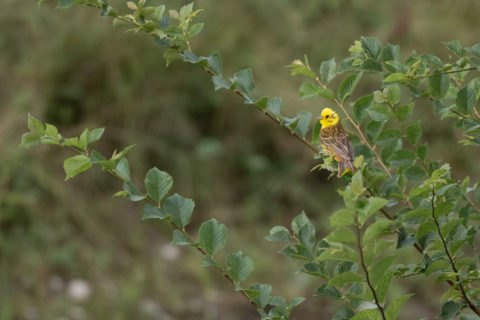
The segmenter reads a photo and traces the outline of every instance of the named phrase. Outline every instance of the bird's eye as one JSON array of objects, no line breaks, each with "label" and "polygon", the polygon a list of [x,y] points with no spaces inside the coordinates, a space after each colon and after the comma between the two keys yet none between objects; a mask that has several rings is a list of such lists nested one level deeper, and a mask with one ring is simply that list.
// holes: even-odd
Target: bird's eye
[{"label": "bird's eye", "polygon": [[329,114],[328,116],[327,114],[325,118],[329,118]]}]

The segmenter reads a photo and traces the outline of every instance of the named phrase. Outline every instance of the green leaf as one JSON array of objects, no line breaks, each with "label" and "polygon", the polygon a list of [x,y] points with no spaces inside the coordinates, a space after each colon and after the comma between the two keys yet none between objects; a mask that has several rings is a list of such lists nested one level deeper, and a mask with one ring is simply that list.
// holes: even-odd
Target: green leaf
[{"label": "green leaf", "polygon": [[27,122],[28,127],[32,134],[33,133],[42,136],[45,134],[45,128],[43,123],[39,120],[35,118],[29,113],[28,116],[28,124]]},{"label": "green leaf", "polygon": [[268,241],[275,242],[279,242],[290,243],[290,234],[289,230],[285,227],[281,226],[275,226],[269,230],[269,236],[268,236],[264,238]]},{"label": "green leaf", "polygon": [[309,99],[315,99],[319,97],[323,97],[324,98],[332,101],[335,99],[334,96],[333,92],[329,89],[325,89],[317,85],[308,82],[304,82],[300,88],[299,93],[299,95],[302,100]]},{"label": "green leaf", "polygon": [[331,232],[326,239],[330,242],[352,243],[356,243],[356,237],[354,233],[350,228],[344,227],[338,227]]},{"label": "green leaf", "polygon": [[398,84],[394,84],[386,88],[386,96],[389,103],[393,105],[398,103],[400,100],[401,96],[401,92],[400,88]]},{"label": "green leaf", "polygon": [[143,213],[142,222],[143,220],[152,219],[158,219],[162,220],[166,218],[167,217],[163,211],[161,209],[150,204],[145,204],[143,209]]},{"label": "green leaf", "polygon": [[336,211],[329,217],[330,223],[332,227],[349,226],[354,224],[353,211],[349,209],[343,208]]},{"label": "green leaf", "polygon": [[230,82],[222,77],[220,76],[213,76],[212,79],[212,81],[214,85],[214,90],[216,91],[220,89],[229,89],[231,86]]},{"label": "green leaf", "polygon": [[359,221],[362,226],[364,222],[375,213],[379,211],[381,209],[388,204],[389,200],[377,197],[369,197],[368,200],[367,205],[363,208],[359,209]]},{"label": "green leaf", "polygon": [[355,314],[351,309],[345,308],[340,308],[342,309],[338,310],[332,318],[331,320],[347,320],[352,318]]},{"label": "green leaf", "polygon": [[357,171],[353,176],[351,181],[350,186],[352,190],[356,195],[360,195],[365,191],[364,187],[363,178],[361,171]]},{"label": "green leaf", "polygon": [[217,251],[225,247],[227,240],[227,229],[225,225],[220,223],[215,219],[211,219],[202,223],[199,229],[198,236],[200,247],[204,250],[210,255],[213,255]]},{"label": "green leaf", "polygon": [[319,262],[332,260],[347,261],[358,262],[358,256],[357,252],[353,249],[345,245],[339,243],[331,247],[325,248],[323,252],[317,257],[317,261]]},{"label": "green leaf", "polygon": [[466,114],[470,113],[476,104],[476,96],[475,92],[470,86],[466,86],[459,91],[457,95],[456,102],[456,109],[460,112]]},{"label": "green leaf", "polygon": [[222,271],[223,273],[223,270],[219,264],[210,256],[206,255],[208,256],[205,256],[202,263],[202,267],[212,267],[217,268],[217,269]]},{"label": "green leaf", "polygon": [[374,98],[372,94],[370,94],[357,99],[353,106],[353,115],[356,121],[359,122],[367,116],[366,110],[372,105],[373,101]]},{"label": "green leaf", "polygon": [[450,82],[450,78],[448,74],[443,74],[439,71],[436,71],[433,76],[429,78],[428,86],[431,93],[434,98],[438,99],[442,99],[446,94],[448,90]]},{"label": "green leaf", "polygon": [[130,170],[128,162],[129,161],[125,158],[121,158],[116,167],[115,171],[118,176],[123,180],[126,181],[130,181],[131,177],[130,174]]},{"label": "green leaf", "polygon": [[241,281],[245,280],[248,276],[254,269],[255,265],[253,259],[243,254],[241,250],[236,253],[231,253],[226,256],[226,265],[228,274],[234,281],[237,285]]},{"label": "green leaf", "polygon": [[200,33],[204,26],[204,23],[195,23],[197,24],[193,24],[189,29],[188,34],[189,39],[190,39],[196,36]]},{"label": "green leaf", "polygon": [[416,238],[419,239],[420,239],[431,233],[435,233],[438,231],[434,222],[430,220],[428,220],[428,221],[420,225],[417,229]]},{"label": "green leaf", "polygon": [[315,121],[315,123],[312,134],[312,139],[311,143],[314,144],[319,144],[320,142],[320,136],[321,126],[322,128],[320,121]]},{"label": "green leaf", "polygon": [[403,135],[400,131],[393,129],[382,130],[378,135],[375,140],[375,143],[379,145],[384,145],[391,142],[392,141],[400,139]]},{"label": "green leaf", "polygon": [[291,70],[291,76],[299,75],[304,75],[314,79],[316,78],[316,74],[311,70],[308,64],[308,60],[307,59],[305,55],[305,57],[306,63],[305,63],[298,59],[293,61],[289,66],[285,66]]},{"label": "green leaf", "polygon": [[47,137],[55,140],[59,138],[59,136],[58,129],[54,126],[52,125],[47,123],[46,126],[45,134]]},{"label": "green leaf", "polygon": [[361,37],[361,44],[364,51],[364,52],[368,54],[366,55],[374,59],[377,59],[379,55],[382,48],[382,43],[378,40],[374,38],[368,37]]},{"label": "green leaf", "polygon": [[267,108],[265,109],[277,117],[279,117],[281,112],[282,108],[283,101],[281,97],[274,97],[270,99],[269,99],[267,103]]},{"label": "green leaf", "polygon": [[266,284],[255,283],[255,284],[249,286],[248,290],[254,291],[258,291],[258,295],[253,300],[258,304],[260,308],[264,308],[270,303],[272,296],[272,288],[270,285]]},{"label": "green leaf", "polygon": [[359,81],[363,74],[361,71],[360,73],[347,76],[340,84],[338,88],[337,95],[340,100],[342,103],[349,98],[355,89]]},{"label": "green leaf", "polygon": [[310,123],[312,116],[311,112],[301,111],[296,114],[295,118],[299,120],[294,130],[296,132],[300,135],[300,136],[305,137],[309,130]]},{"label": "green leaf", "polygon": [[377,138],[385,123],[384,121],[379,121],[371,120],[367,125],[365,129],[365,131],[369,140],[373,141]]},{"label": "green leaf", "polygon": [[291,225],[292,229],[296,235],[298,235],[300,230],[305,224],[310,223],[310,222],[307,216],[303,210],[299,215],[298,215],[292,220]]},{"label": "green leaf", "polygon": [[255,87],[253,79],[253,76],[251,68],[249,68],[236,72],[233,76],[232,81],[236,83],[237,87],[238,88],[243,92],[249,96],[252,94]]},{"label": "green leaf", "polygon": [[22,138],[20,146],[26,148],[30,148],[39,145],[41,141],[41,138],[39,134],[30,132],[29,132],[22,134]]},{"label": "green leaf", "polygon": [[294,297],[291,301],[289,305],[289,307],[290,309],[295,307],[299,305],[305,301],[305,298],[303,297]]},{"label": "green leaf", "polygon": [[425,271],[425,276],[428,276],[440,270],[441,271],[443,272],[443,270],[448,269],[450,270],[450,262],[446,260],[436,260],[428,266],[428,267]]},{"label": "green leaf", "polygon": [[208,65],[213,71],[219,75],[222,74],[222,59],[220,53],[216,52],[213,52],[208,58]]},{"label": "green leaf", "polygon": [[[169,39],[159,37],[155,37],[154,40],[161,48],[169,48],[173,46],[173,43],[168,40]],[[163,21],[167,20],[166,17],[162,17],[161,21]],[[167,67],[168,65],[168,61],[165,57],[165,53],[164,52],[164,57],[167,61]],[[170,20],[170,18],[168,18],[168,23]],[[173,55],[172,53],[172,57],[176,57]]]},{"label": "green leaf", "polygon": [[462,45],[459,40],[455,40],[453,41],[443,42],[443,43],[449,50],[457,55],[457,56],[462,57],[464,56],[464,50]]},{"label": "green leaf", "polygon": [[389,163],[394,166],[402,167],[406,166],[410,166],[414,164],[416,159],[415,154],[408,150],[403,149],[399,150],[394,153],[393,154],[389,160]]},{"label": "green leaf", "polygon": [[381,219],[377,221],[368,226],[363,236],[363,243],[366,244],[371,241],[374,240],[382,235],[386,234],[390,234],[392,233],[389,228],[394,222],[391,220]]},{"label": "green leaf", "polygon": [[327,288],[337,286],[343,286],[346,284],[348,284],[356,282],[362,282],[363,280],[362,276],[360,274],[353,272],[345,272],[339,274],[330,280],[327,285]]},{"label": "green leaf", "polygon": [[326,85],[327,84],[336,77],[336,63],[334,58],[333,58],[327,61],[323,61],[320,66],[319,73],[321,82]]},{"label": "green leaf", "polygon": [[395,299],[389,304],[385,310],[385,312],[386,320],[395,320],[397,317],[399,312],[402,307],[406,302],[413,294],[408,294],[410,295],[405,295],[401,297]]},{"label": "green leaf", "polygon": [[301,244],[303,244],[308,250],[312,249],[314,245],[316,240],[315,235],[315,229],[313,225],[309,221],[302,226],[298,233],[298,238]]},{"label": "green leaf", "polygon": [[316,290],[313,296],[326,296],[330,298],[337,299],[341,298],[342,296],[342,294],[334,287],[327,287],[326,283]]},{"label": "green leaf", "polygon": [[418,147],[417,147],[416,151],[418,158],[424,161],[426,156],[427,150],[427,145],[425,144]]},{"label": "green leaf", "polygon": [[413,124],[407,127],[406,130],[406,137],[409,142],[413,145],[415,145],[420,140],[422,133],[422,129],[420,125],[420,121],[418,121]]},{"label": "green leaf", "polygon": [[171,217],[174,223],[181,228],[183,228],[190,223],[191,216],[195,205],[194,201],[191,199],[185,198],[176,193],[166,199],[163,205],[163,209],[167,215]]},{"label": "green leaf", "polygon": [[440,316],[440,318],[447,320],[455,318],[455,317],[461,310],[462,306],[462,302],[447,301],[447,302],[442,305],[442,310]]},{"label": "green leaf", "polygon": [[166,172],[162,171],[155,167],[147,172],[145,180],[145,187],[147,191],[147,194],[154,202],[159,203],[163,200],[170,190],[173,184],[173,180],[171,176]]},{"label": "green leaf", "polygon": [[171,244],[173,245],[184,246],[188,246],[193,245],[193,243],[190,238],[189,238],[183,233],[179,230],[175,229],[173,232],[173,238]]},{"label": "green leaf", "polygon": [[135,185],[128,181],[124,181],[123,187],[125,191],[126,191],[128,195],[127,198],[130,200],[135,202],[138,201],[144,200],[146,197],[145,195],[142,195],[136,187]]},{"label": "green leaf", "polygon": [[380,279],[387,271],[393,262],[396,258],[396,256],[386,256],[381,259],[373,266],[369,272],[370,277],[371,279],[372,285],[376,285]]},{"label": "green leaf", "polygon": [[193,7],[194,3],[192,2],[186,5],[182,6],[179,12],[180,17],[184,19],[185,19],[192,13],[193,9]]},{"label": "green leaf", "polygon": [[401,149],[402,147],[402,142],[401,138],[396,140],[392,139],[393,140],[388,141],[383,147],[381,151],[381,156],[383,161],[388,164],[389,160],[396,151]]},{"label": "green leaf", "polygon": [[406,74],[400,73],[393,73],[389,75],[384,79],[383,80],[384,83],[392,83],[402,81],[406,79],[407,79],[405,75]]},{"label": "green leaf", "polygon": [[401,122],[405,122],[406,119],[411,115],[413,111],[414,103],[410,103],[410,104],[400,106],[395,109],[395,115],[398,119]]},{"label": "green leaf", "polygon": [[164,51],[163,56],[166,62],[166,66],[168,67],[172,62],[183,60],[183,57],[177,50],[173,49],[168,49]]},{"label": "green leaf", "polygon": [[367,110],[368,113],[372,120],[379,121],[385,121],[390,119],[393,115],[393,113],[390,107],[385,104],[372,104]]},{"label": "green leaf", "polygon": [[356,314],[355,316],[350,319],[352,320],[381,320],[381,315],[377,309],[365,309]]},{"label": "green leaf", "polygon": [[394,272],[387,272],[379,279],[376,285],[375,289],[377,297],[380,302],[380,303],[384,302],[385,295],[387,292],[394,274]]},{"label": "green leaf", "polygon": [[96,128],[89,133],[87,140],[87,146],[99,140],[102,136],[105,130],[105,128]]},{"label": "green leaf", "polygon": [[69,179],[74,177],[80,173],[85,171],[89,169],[92,165],[90,158],[84,155],[78,155],[73,157],[67,158],[64,162],[64,168],[66,175],[65,182]]},{"label": "green leaf", "polygon": [[83,0],[58,0],[58,3],[56,9],[66,9],[72,6],[72,5],[85,3],[87,1]]}]

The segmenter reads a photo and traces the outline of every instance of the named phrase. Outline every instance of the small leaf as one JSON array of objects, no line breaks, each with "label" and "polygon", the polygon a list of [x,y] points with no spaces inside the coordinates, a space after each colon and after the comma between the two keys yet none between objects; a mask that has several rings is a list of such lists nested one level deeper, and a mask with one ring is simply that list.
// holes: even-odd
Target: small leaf
[{"label": "small leaf", "polygon": [[360,73],[347,76],[340,84],[338,88],[337,95],[339,99],[343,102],[351,96],[363,74],[364,73]]},{"label": "small leaf", "polygon": [[327,84],[336,77],[336,63],[334,58],[331,59],[327,61],[324,61],[321,63],[319,73],[321,82],[326,85]]},{"label": "small leaf", "polygon": [[145,204],[143,209],[143,213],[142,222],[143,220],[152,219],[158,219],[162,220],[166,218],[166,216],[164,212],[159,208],[150,204]]},{"label": "small leaf", "polygon": [[170,190],[173,184],[173,180],[171,176],[167,172],[161,171],[155,167],[147,172],[145,180],[145,187],[147,191],[147,194],[154,202],[159,203],[163,200]]},{"label": "small leaf", "polygon": [[64,162],[64,168],[66,175],[65,181],[66,181],[71,178],[72,178],[80,173],[85,171],[89,169],[92,165],[90,158],[84,155],[78,155],[73,157],[67,158]]},{"label": "small leaf", "polygon": [[381,320],[381,316],[378,310],[376,309],[365,309],[356,314],[355,316],[350,319],[352,320]]},{"label": "small leaf", "polygon": [[281,112],[282,108],[283,101],[281,97],[274,97],[270,99],[269,99],[267,103],[267,108],[265,109],[277,117],[279,117]]},{"label": "small leaf", "polygon": [[377,59],[380,53],[382,47],[382,43],[378,40],[374,38],[368,37],[362,37],[361,40],[361,44],[364,51],[365,52],[366,52],[368,56],[374,59]]},{"label": "small leaf", "polygon": [[55,139],[55,140],[58,139],[58,134],[59,136],[58,129],[54,126],[52,125],[47,123],[46,126],[45,134],[48,138]]},{"label": "small leaf", "polygon": [[298,233],[298,238],[301,244],[303,244],[308,250],[312,249],[314,245],[316,240],[315,235],[315,229],[313,225],[309,222],[305,223]]},{"label": "small leaf", "polygon": [[374,240],[384,234],[391,234],[391,232],[389,228],[394,222],[391,220],[384,219],[380,219],[368,226],[366,230],[365,231],[363,238],[363,243],[366,244],[371,241]]},{"label": "small leaf", "polygon": [[166,214],[171,217],[174,223],[181,228],[183,228],[190,223],[191,216],[195,205],[194,201],[191,199],[185,198],[176,193],[166,199],[163,205],[163,209]]},{"label": "small leaf", "polygon": [[287,228],[286,228],[282,226],[276,226],[272,228],[271,228],[269,232],[269,236],[268,236],[264,238],[268,241],[275,242],[279,242],[290,243],[290,233]]},{"label": "small leaf", "polygon": [[439,71],[436,71],[433,76],[429,78],[428,86],[431,93],[434,98],[438,99],[442,99],[446,94],[448,90],[450,82],[450,78],[448,74],[443,74]]},{"label": "small leaf", "polygon": [[422,129],[420,125],[420,121],[418,121],[413,124],[407,127],[406,130],[406,137],[409,142],[413,145],[415,145],[420,140],[422,133]]},{"label": "small leaf", "polygon": [[395,84],[394,85],[390,85],[390,86],[386,88],[386,96],[388,101],[391,105],[395,105],[396,104],[400,101],[401,95],[401,91],[399,85]]},{"label": "small leaf", "polygon": [[386,256],[381,259],[373,266],[369,272],[372,284],[373,285],[375,286],[380,279],[387,271],[393,262],[395,260],[396,256]]},{"label": "small leaf", "polygon": [[294,130],[296,132],[300,135],[300,136],[305,137],[309,130],[310,123],[312,116],[311,112],[301,111],[296,114],[295,118],[299,120]]},{"label": "small leaf", "polygon": [[379,279],[376,285],[375,289],[377,297],[381,303],[384,301],[385,295],[387,292],[394,274],[394,272],[387,272]]},{"label": "small leaf", "polygon": [[414,103],[410,103],[410,104],[400,106],[395,109],[395,115],[398,119],[400,122],[404,122],[412,113],[413,111]]},{"label": "small leaf", "polygon": [[255,88],[252,71],[250,68],[249,68],[236,72],[233,76],[232,81],[236,83],[238,88],[243,92],[249,96],[253,93],[253,91]]},{"label": "small leaf", "polygon": [[329,217],[330,223],[332,227],[349,226],[354,224],[353,212],[348,209],[344,208],[336,211]]},{"label": "small leaf", "polygon": [[[163,56],[166,62],[166,63],[167,68],[172,62],[177,61],[183,60],[183,57],[177,50],[173,49],[168,49],[164,51]],[[158,44],[158,41],[157,42]]]},{"label": "small leaf", "polygon": [[198,23],[194,24],[190,27],[188,32],[188,36],[190,39],[194,37],[200,33],[204,26],[204,23]]},{"label": "small leaf", "polygon": [[20,146],[26,148],[30,148],[40,144],[41,140],[41,138],[37,133],[27,132],[22,135],[22,140]]},{"label": "small leaf", "polygon": [[86,2],[83,0],[58,0],[58,3],[56,9],[66,9],[70,7],[75,4],[78,4]]},{"label": "small leaf", "polygon": [[219,75],[222,74],[222,59],[220,53],[216,52],[213,52],[208,58],[208,66],[215,72]]},{"label": "small leaf", "polygon": [[202,265],[204,267],[213,267],[218,269],[219,270],[223,271],[223,270],[219,264],[210,256],[208,255],[206,255],[203,260]]},{"label": "small leaf", "polygon": [[28,127],[32,134],[33,133],[42,136],[45,134],[45,128],[43,123],[39,120],[35,118],[29,113],[28,116]]},{"label": "small leaf", "polygon": [[214,90],[216,91],[220,89],[229,89],[231,86],[230,82],[222,77],[220,76],[213,76],[212,79],[212,81],[214,85]]},{"label": "small leaf", "polygon": [[400,139],[403,135],[400,131],[393,129],[382,130],[378,135],[375,140],[375,143],[379,145],[384,145],[394,140]]},{"label": "small leaf", "polygon": [[388,305],[385,311],[386,320],[395,320],[397,317],[399,312],[402,307],[406,302],[413,294],[408,294],[410,295],[405,295],[394,300]]},{"label": "small leaf", "polygon": [[341,298],[342,296],[342,294],[334,287],[327,287],[326,283],[316,290],[313,296],[326,296],[330,298],[337,299]]},{"label": "small leaf", "polygon": [[372,120],[379,121],[385,121],[390,119],[393,115],[393,113],[390,107],[385,104],[372,104],[367,110],[368,113]]},{"label": "small leaf", "polygon": [[443,43],[449,50],[457,55],[457,56],[462,57],[464,56],[464,50],[462,45],[459,40],[455,40],[453,41],[443,42]]},{"label": "small leaf", "polygon": [[410,166],[414,164],[416,158],[414,153],[408,150],[403,149],[395,152],[389,160],[390,165],[401,167]]},{"label": "small leaf", "polygon": [[355,314],[351,309],[345,308],[340,308],[342,309],[338,310],[332,318],[331,320],[347,320],[352,318]]},{"label": "small leaf", "polygon": [[189,238],[183,233],[179,230],[175,229],[173,232],[173,239],[171,243],[173,245],[184,246],[188,246],[193,245],[193,243],[190,238]]},{"label": "small leaf", "polygon": [[442,310],[440,316],[440,318],[447,320],[455,318],[455,317],[461,310],[462,306],[462,302],[447,301],[447,302],[442,305]]},{"label": "small leaf", "polygon": [[386,199],[381,198],[377,197],[369,197],[368,200],[367,205],[363,208],[359,209],[359,213],[361,213],[359,216],[359,223],[363,225],[367,219],[377,212],[389,203],[390,202]]},{"label": "small leaf", "polygon": [[204,250],[210,255],[223,248],[224,248],[227,241],[227,229],[225,225],[220,223],[215,219],[211,219],[202,223],[199,229],[198,236],[200,247]]},{"label": "small leaf", "polygon": [[340,286],[344,286],[344,285],[356,282],[362,282],[363,280],[362,276],[360,274],[353,272],[345,272],[339,274],[330,280],[327,285],[327,289],[329,287]]},{"label": "small leaf", "polygon": [[357,99],[353,106],[353,115],[356,121],[358,122],[363,119],[367,116],[366,110],[371,106],[373,102],[373,98],[374,98],[372,94],[370,94]]},{"label": "small leaf", "polygon": [[475,92],[470,86],[466,86],[459,91],[457,95],[456,102],[456,107],[458,111],[465,114],[470,113],[476,104],[476,96]]},{"label": "small leaf", "polygon": [[102,136],[105,130],[105,128],[96,128],[89,133],[87,141],[87,145],[89,145],[99,140]]},{"label": "small leaf", "polygon": [[300,88],[299,93],[300,98],[303,100],[308,99],[315,99],[319,97],[323,97],[324,98],[332,101],[334,100],[334,96],[333,92],[329,89],[325,89],[321,87],[314,84],[308,82],[304,82]]},{"label": "small leaf", "polygon": [[128,162],[126,158],[121,158],[116,167],[115,172],[122,180],[126,181],[130,181],[131,177],[130,176],[130,170]]},{"label": "small leaf", "polygon": [[231,253],[226,256],[226,262],[227,272],[237,285],[241,281],[245,280],[248,276],[254,269],[255,265],[253,259],[243,254],[241,250],[236,253]]},{"label": "small leaf", "polygon": [[406,78],[405,74],[401,73],[392,73],[383,80],[383,82],[388,83],[390,83],[402,81],[406,79]]}]

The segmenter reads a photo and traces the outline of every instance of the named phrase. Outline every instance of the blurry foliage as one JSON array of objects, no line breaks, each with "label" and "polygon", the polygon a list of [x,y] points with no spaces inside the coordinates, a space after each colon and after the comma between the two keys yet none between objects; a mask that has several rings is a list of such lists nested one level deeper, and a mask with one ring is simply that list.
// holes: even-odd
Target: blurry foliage
[{"label": "blurry foliage", "polygon": [[[8,293],[0,295],[0,319],[108,318],[113,319],[243,319],[252,317],[244,301],[228,288],[223,292],[215,288],[228,286],[216,274],[196,268],[200,257],[189,251],[180,251],[168,245],[170,232],[159,225],[140,224],[135,207],[126,202],[106,199],[120,186],[93,170],[64,186],[61,163],[53,153],[25,153],[17,148],[26,110],[74,135],[86,127],[108,127],[100,149],[111,154],[113,146],[138,145],[130,157],[138,177],[155,165],[169,171],[175,179],[177,191],[197,200],[196,219],[220,216],[222,221],[244,235],[242,247],[257,263],[256,277],[289,278],[273,287],[278,293],[291,297],[313,291],[305,276],[290,277],[296,265],[276,255],[264,256],[268,246],[263,239],[269,225],[288,223],[294,215],[304,209],[312,216],[317,226],[327,222],[323,214],[339,207],[335,180],[326,180],[327,174],[309,174],[314,162],[304,148],[260,114],[255,114],[229,93],[211,94],[212,85],[201,70],[184,72],[185,64],[173,65],[167,69],[155,44],[140,37],[111,31],[111,20],[98,20],[96,11],[83,8],[72,14],[61,11],[51,15],[52,4],[37,6],[35,1],[4,0],[0,19],[0,75],[4,80],[0,89],[0,240],[0,285]],[[305,102],[297,108],[297,91],[283,65],[308,51],[312,65],[343,52],[362,34],[402,45],[402,56],[414,47],[443,57],[447,54],[439,42],[460,38],[464,44],[478,42],[477,17],[480,7],[477,1],[463,1],[452,6],[448,0],[419,2],[372,1],[201,1],[202,21],[209,21],[208,26],[195,41],[199,52],[207,54],[214,48],[221,51],[230,73],[246,66],[254,67],[259,90],[268,94],[283,94],[289,115],[305,108],[318,115],[320,106]],[[468,171],[473,181],[479,181],[478,150],[462,149],[456,144],[462,134],[452,130],[452,122],[425,121],[424,135],[438,154],[446,155],[460,178]],[[300,320],[325,308],[331,313],[337,308],[319,305],[316,299],[298,308],[296,315]],[[75,279],[86,279],[92,293],[84,300],[74,294]],[[418,294],[416,298],[425,315],[436,306],[437,297]],[[426,102],[419,118],[431,117],[431,102]],[[264,227],[252,230],[251,221],[261,221]],[[183,254],[181,268],[173,261]],[[368,80],[358,91],[368,92]],[[161,1],[177,7],[178,1]],[[189,310],[179,302],[188,299]],[[111,1],[118,7],[124,1]]]}]

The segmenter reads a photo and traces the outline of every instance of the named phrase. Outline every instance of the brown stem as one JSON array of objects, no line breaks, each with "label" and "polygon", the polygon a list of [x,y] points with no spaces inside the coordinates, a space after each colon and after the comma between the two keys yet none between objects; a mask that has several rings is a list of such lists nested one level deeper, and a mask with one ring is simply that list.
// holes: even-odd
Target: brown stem
[{"label": "brown stem", "polygon": [[432,188],[432,200],[431,198],[432,216],[433,220],[436,226],[438,235],[439,235],[444,248],[444,251],[448,258],[450,262],[452,269],[456,275],[456,279],[458,286],[457,288],[460,293],[465,301],[469,306],[470,309],[478,315],[480,316],[480,311],[470,300],[467,295],[463,286],[460,282],[461,281],[458,270],[456,267],[454,259],[450,253],[447,245],[446,240],[442,234],[439,222],[438,221],[435,216],[435,198],[436,194],[434,188]]},{"label": "brown stem", "polygon": [[366,281],[373,295],[376,304],[379,311],[380,311],[383,320],[386,320],[386,317],[384,313],[384,309],[380,302],[378,298],[375,290],[371,282],[369,272],[364,260],[363,251],[363,247],[360,233],[361,228],[359,223],[358,220],[358,216],[356,212],[355,214],[355,226],[357,233],[356,231],[357,244],[360,256],[360,262],[366,276]]}]

